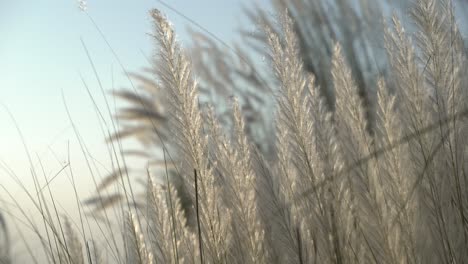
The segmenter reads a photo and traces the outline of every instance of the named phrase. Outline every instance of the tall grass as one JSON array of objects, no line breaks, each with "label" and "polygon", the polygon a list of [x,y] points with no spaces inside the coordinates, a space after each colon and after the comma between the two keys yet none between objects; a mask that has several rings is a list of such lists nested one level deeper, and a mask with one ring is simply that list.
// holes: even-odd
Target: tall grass
[{"label": "tall grass", "polygon": [[[396,14],[390,21],[382,22],[380,32],[369,27],[379,19],[372,11],[380,10],[378,6],[336,0],[330,5],[320,1],[274,1],[279,12],[274,20],[257,10],[261,29],[258,34],[249,34],[253,49],[265,44],[268,49],[257,49],[271,68],[262,70],[240,47],[232,57],[202,34],[193,32],[199,56],[192,62],[176,40],[175,32],[165,16],[156,10],[150,12],[154,27],[151,36],[155,43],[155,53],[146,75],[132,75],[141,84],[140,89],[116,91],[115,95],[128,101],[128,107],[120,109],[116,117],[124,128],[108,138],[116,153],[139,156],[146,161],[143,195],[124,190],[123,194],[105,194],[105,190],[118,183],[126,187],[126,161],[97,186],[94,217],[102,216],[104,225],[112,232],[106,209],[117,209],[113,214],[122,216],[122,248],[111,235],[105,238],[113,256],[112,261],[121,263],[468,263],[468,184],[467,167],[468,103],[466,45],[457,26],[451,1],[415,0],[410,13],[414,33],[408,33]],[[86,236],[83,218],[80,236],[69,223],[59,217],[55,205],[49,207],[44,196],[39,196],[37,206],[42,214],[47,237],[38,232],[51,263],[99,263],[104,261],[92,246],[93,237]],[[138,138],[143,148],[128,152],[122,151],[120,143],[126,137]],[[382,33],[376,40],[368,39],[375,32]],[[311,29],[308,20],[319,23],[318,27]],[[229,98],[227,107],[220,102],[219,98]],[[310,18],[303,18],[306,9],[312,12]],[[120,200],[127,202],[119,207],[114,204]],[[195,79],[196,72],[201,77],[200,84]],[[206,51],[211,51],[214,57],[207,56]]]}]

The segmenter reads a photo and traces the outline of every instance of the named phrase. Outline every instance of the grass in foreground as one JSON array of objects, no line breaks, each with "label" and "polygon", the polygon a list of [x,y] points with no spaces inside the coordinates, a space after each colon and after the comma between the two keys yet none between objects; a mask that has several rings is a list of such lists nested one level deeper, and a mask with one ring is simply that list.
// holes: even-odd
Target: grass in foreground
[{"label": "grass in foreground", "polygon": [[[396,16],[384,33],[389,72],[372,81],[356,77],[356,69],[363,71],[350,54],[351,43],[334,43],[328,47],[330,51],[329,74],[307,69],[295,13],[281,14],[275,24],[263,22],[263,40],[269,47],[267,58],[274,77],[272,89],[275,107],[273,130],[259,142],[254,127],[258,124],[249,111],[248,93],[239,99],[233,99],[228,112],[222,114],[217,107],[200,105],[199,86],[195,81],[192,64],[175,40],[175,33],[166,18],[157,10],[152,11],[156,52],[149,79],[139,75],[143,90],[118,91],[117,95],[129,101],[129,107],[120,110],[118,116],[126,128],[111,136],[115,155],[124,155],[119,142],[126,136],[135,136],[145,143],[145,152],[139,152],[148,162],[144,194],[140,197],[132,190],[126,169],[119,170],[96,185],[98,193],[95,203],[99,209],[108,207],[123,220],[120,229],[122,241],[110,234],[104,237],[113,262],[124,263],[468,263],[468,231],[467,122],[468,108],[465,45],[453,17],[451,3],[444,1],[415,1],[411,16],[418,33],[408,35]],[[76,233],[68,222],[59,217],[54,204],[50,207],[40,195],[37,205],[43,217],[46,236],[38,232],[50,263],[101,263],[100,255],[94,250],[92,238],[84,235],[86,219],[80,219],[81,233]],[[103,193],[110,185],[119,182],[124,195]],[[103,226],[111,230],[107,210],[98,210],[93,215],[103,217]],[[113,204],[119,197],[123,202],[120,207]]]}]

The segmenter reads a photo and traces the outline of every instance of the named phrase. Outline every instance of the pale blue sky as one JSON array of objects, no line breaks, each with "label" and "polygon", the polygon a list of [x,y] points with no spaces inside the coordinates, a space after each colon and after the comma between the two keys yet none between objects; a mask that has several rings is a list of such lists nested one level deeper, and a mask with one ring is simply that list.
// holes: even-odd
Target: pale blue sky
[{"label": "pale blue sky", "polygon": [[[71,115],[91,154],[105,165],[109,164],[106,147],[92,103],[80,79],[82,74],[99,106],[104,110],[103,98],[80,40],[81,37],[87,45],[105,89],[111,89],[111,69],[113,69],[115,87],[129,87],[122,70],[102,38],[86,14],[80,11],[75,0],[0,0],[0,184],[6,187],[24,207],[29,207],[28,199],[6,173],[5,165],[12,169],[24,184],[32,188],[29,164],[18,133],[3,105],[7,106],[18,123],[35,162],[36,170],[40,171],[37,155],[43,163],[48,178],[60,170],[61,164],[67,157],[67,141],[70,141],[72,165],[80,195],[87,196],[92,188],[91,179],[66,113],[61,94],[63,90]],[[155,0],[88,0],[88,12],[103,32],[128,71],[136,71],[147,64],[143,54],[151,55],[152,43],[146,33],[152,31],[148,12],[152,7],[164,11],[175,26],[181,42],[185,45],[189,39],[185,31],[188,22]],[[266,7],[270,1],[226,0],[166,0],[171,6],[197,22],[228,43],[237,36],[236,31],[242,25],[248,29],[253,29],[252,25],[247,25],[241,9],[242,5],[260,4]],[[74,203],[71,197],[72,189],[67,175],[63,173],[50,185],[58,200],[69,212],[73,210]],[[8,197],[0,190],[0,208],[4,206],[1,200]]]},{"label": "pale blue sky", "polygon": [[[102,39],[85,14],[79,12],[75,0],[43,0],[31,1],[23,0],[7,1],[1,0],[0,5],[0,32],[2,37],[0,41],[0,80],[1,102],[7,104],[25,129],[42,127],[46,124],[52,127],[51,120],[65,122],[59,90],[64,89],[66,96],[74,96],[74,102],[78,101],[87,104],[77,99],[86,95],[79,79],[79,72],[88,77],[91,70],[80,42],[80,36],[84,39],[98,68],[101,77],[105,80],[110,79],[110,70],[113,65],[117,75],[121,75],[121,70]],[[145,34],[151,30],[147,14],[149,9],[156,7],[164,11],[175,25],[181,40],[185,42],[187,38],[184,31],[187,22],[177,15],[168,10],[157,1],[145,0],[122,1],[108,0],[88,0],[88,11],[102,30],[128,69],[135,70],[143,66],[145,62],[140,50],[147,54],[151,53],[151,42]],[[233,32],[242,20],[239,0],[207,1],[177,1],[168,1],[175,8],[193,19],[223,39],[228,40],[233,39]]]},{"label": "pale blue sky", "polygon": [[[102,105],[103,99],[82,45],[80,41],[80,37],[85,41],[99,73],[106,90],[111,87],[112,68],[116,87],[129,87],[122,71],[111,52],[85,13],[79,11],[76,0],[0,0],[0,103],[8,107],[17,121],[32,152],[41,154],[47,152],[50,143],[59,144],[62,149],[67,139],[74,140],[74,136],[70,127],[61,95],[63,89],[72,116],[85,140],[92,150],[101,155],[105,149],[92,104],[80,79],[80,74],[84,76],[95,99]],[[165,12],[176,28],[180,40],[185,44],[189,39],[185,33],[188,22],[155,0],[88,0],[88,12],[101,29],[127,69],[133,71],[140,69],[146,62],[142,52],[151,56],[152,43],[146,33],[152,31],[148,13],[151,8],[157,8]],[[247,27],[241,8],[243,4],[251,5],[254,1],[228,0],[207,0],[203,1],[183,0],[167,0],[170,5],[228,42],[236,37],[235,30],[242,25]],[[27,170],[26,157],[13,124],[1,106],[0,111],[0,157],[13,168],[23,169]],[[265,7],[269,1],[255,1]]]}]

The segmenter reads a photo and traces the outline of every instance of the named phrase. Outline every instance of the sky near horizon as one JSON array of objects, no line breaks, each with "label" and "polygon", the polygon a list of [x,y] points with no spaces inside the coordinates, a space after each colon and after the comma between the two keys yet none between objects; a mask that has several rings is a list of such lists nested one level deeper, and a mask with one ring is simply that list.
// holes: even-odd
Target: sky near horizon
[{"label": "sky near horizon", "polygon": [[[50,179],[59,171],[67,159],[69,145],[73,171],[78,180],[77,187],[83,189],[89,184],[90,176],[66,110],[67,108],[86,146],[98,163],[108,164],[107,149],[94,106],[94,100],[107,119],[104,99],[83,46],[82,41],[88,50],[105,90],[130,87],[118,62],[90,19],[94,20],[126,69],[135,72],[147,65],[146,56],[151,56],[153,43],[146,33],[152,30],[148,13],[150,9],[157,8],[164,12],[175,27],[180,41],[185,46],[190,43],[186,30],[187,26],[195,27],[186,20],[156,0],[87,0],[87,14],[79,10],[77,0],[0,0],[0,187],[5,188],[23,205],[29,200],[13,178],[10,169],[29,190],[33,188],[28,157],[21,140],[22,134],[36,170],[41,171],[41,162],[44,168],[44,174]],[[242,11],[242,7],[254,4],[267,7],[270,1],[222,0],[189,1],[185,0],[167,0],[172,7],[195,21],[220,38],[229,43],[238,36],[236,30],[241,28],[255,30],[246,24],[247,20]],[[52,191],[56,192],[65,209],[74,202],[62,198],[70,197],[71,185],[69,176],[62,172],[51,184]],[[0,208],[11,202],[4,190],[0,190]],[[93,99],[89,97],[84,82],[88,87]],[[15,121],[21,132],[16,129]]]}]

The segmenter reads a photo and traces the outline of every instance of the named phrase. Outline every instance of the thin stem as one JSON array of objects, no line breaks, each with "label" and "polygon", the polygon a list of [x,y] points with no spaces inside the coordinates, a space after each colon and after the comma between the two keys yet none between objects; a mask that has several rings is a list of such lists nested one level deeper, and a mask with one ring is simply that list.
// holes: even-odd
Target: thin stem
[{"label": "thin stem", "polygon": [[200,257],[200,261],[202,264],[205,262],[203,261],[202,240],[201,227],[199,213],[199,202],[198,183],[198,176],[196,168],[195,170],[194,168],[195,187],[195,199],[196,211],[196,215],[198,230],[199,247]]}]

